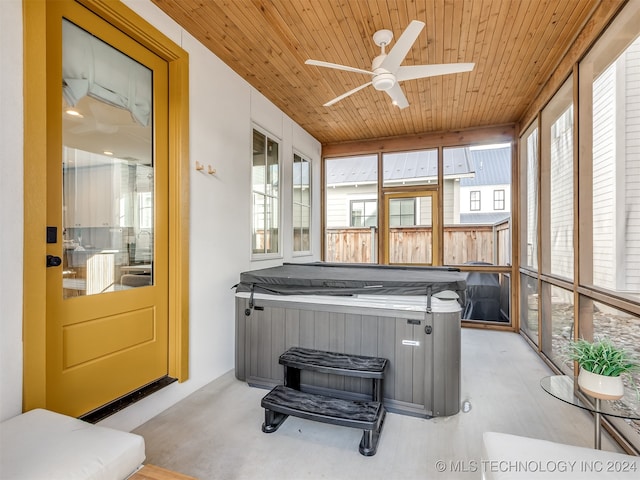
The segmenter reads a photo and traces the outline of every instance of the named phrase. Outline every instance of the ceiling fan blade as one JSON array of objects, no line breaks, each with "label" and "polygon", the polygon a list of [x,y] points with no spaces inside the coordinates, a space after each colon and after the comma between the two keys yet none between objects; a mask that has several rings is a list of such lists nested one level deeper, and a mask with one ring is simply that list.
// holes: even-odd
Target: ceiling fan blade
[{"label": "ceiling fan blade", "polygon": [[327,107],[331,106],[336,103],[358,91],[372,84],[372,82],[368,82],[347,92],[343,94],[324,104],[323,106]]},{"label": "ceiling fan blade", "polygon": [[426,23],[417,20],[413,20],[398,39],[389,53],[380,66],[392,73],[395,73],[420,34]]},{"label": "ceiling fan blade", "polygon": [[348,66],[337,64],[322,61],[307,59],[304,64],[310,65],[341,70],[372,75],[374,73],[366,70]]},{"label": "ceiling fan blade", "polygon": [[394,105],[401,109],[403,109],[409,106],[408,101],[401,87],[397,81],[391,88],[385,91],[390,97]]},{"label": "ceiling fan blade", "polygon": [[475,65],[474,63],[453,63],[449,64],[418,65],[412,66],[400,66],[396,74],[397,81],[409,80],[429,77],[471,71]]}]

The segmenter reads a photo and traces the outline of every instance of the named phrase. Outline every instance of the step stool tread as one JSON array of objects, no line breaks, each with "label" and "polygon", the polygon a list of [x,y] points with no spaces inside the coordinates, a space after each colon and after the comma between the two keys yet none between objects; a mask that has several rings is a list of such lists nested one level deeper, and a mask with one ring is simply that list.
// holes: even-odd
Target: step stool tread
[{"label": "step stool tread", "polygon": [[365,378],[383,378],[388,361],[386,358],[375,357],[332,352],[310,349],[299,347],[292,347],[281,355],[279,359],[279,363],[285,366],[301,369],[310,370],[323,373],[328,373]]},{"label": "step stool tread", "polygon": [[266,409],[293,416],[332,424],[365,429],[374,429],[384,409],[380,402],[348,400],[300,391],[281,385],[277,385],[262,399],[261,406]]}]

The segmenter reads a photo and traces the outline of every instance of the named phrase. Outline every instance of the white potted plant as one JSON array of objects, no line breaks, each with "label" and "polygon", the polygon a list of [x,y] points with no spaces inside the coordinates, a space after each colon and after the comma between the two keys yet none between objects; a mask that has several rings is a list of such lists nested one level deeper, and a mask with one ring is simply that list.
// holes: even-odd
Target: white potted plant
[{"label": "white potted plant", "polygon": [[609,339],[599,339],[592,342],[582,339],[571,342],[569,349],[569,357],[578,363],[580,370],[578,377],[578,384],[584,392],[596,398],[611,400],[620,399],[624,394],[624,385],[621,377],[626,374],[632,383],[631,373],[640,369],[640,361],[628,350],[615,346]]}]

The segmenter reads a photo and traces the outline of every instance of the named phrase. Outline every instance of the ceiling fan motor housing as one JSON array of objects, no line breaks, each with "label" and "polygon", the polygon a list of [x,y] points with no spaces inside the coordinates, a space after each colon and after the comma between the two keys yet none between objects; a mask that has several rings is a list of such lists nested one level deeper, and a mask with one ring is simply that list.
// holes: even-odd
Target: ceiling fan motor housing
[{"label": "ceiling fan motor housing", "polygon": [[383,68],[379,68],[387,56],[385,53],[374,58],[372,65],[372,70],[374,74],[372,79],[372,83],[375,89],[381,91],[385,91],[393,87],[396,82],[396,78],[394,74]]}]

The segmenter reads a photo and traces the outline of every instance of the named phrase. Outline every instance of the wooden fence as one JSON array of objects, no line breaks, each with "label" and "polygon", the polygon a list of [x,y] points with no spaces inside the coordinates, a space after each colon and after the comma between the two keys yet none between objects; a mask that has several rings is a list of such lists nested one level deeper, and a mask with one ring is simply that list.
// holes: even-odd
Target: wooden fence
[{"label": "wooden fence", "polygon": [[[450,265],[472,262],[485,262],[497,265],[510,265],[510,220],[494,225],[466,225],[445,226],[443,232],[443,243],[444,263]],[[371,243],[377,240],[377,234],[372,235],[371,228],[335,228],[326,230],[326,251],[325,260],[329,262],[350,263],[377,263],[375,257],[376,245]],[[432,227],[396,227],[389,230],[389,255],[390,263],[415,263],[430,264],[432,260],[431,243]]]}]

